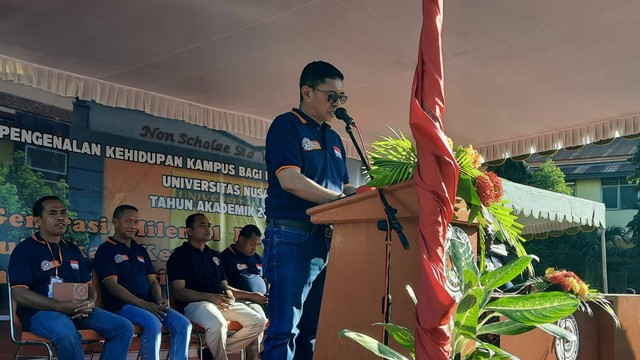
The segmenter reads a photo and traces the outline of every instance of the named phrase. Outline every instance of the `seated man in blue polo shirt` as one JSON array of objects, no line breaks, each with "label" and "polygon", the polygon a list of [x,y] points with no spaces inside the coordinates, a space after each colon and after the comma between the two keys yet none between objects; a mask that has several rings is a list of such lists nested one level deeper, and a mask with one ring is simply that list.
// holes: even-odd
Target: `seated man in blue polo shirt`
[{"label": "seated man in blue polo shirt", "polygon": [[[129,321],[119,316],[95,307],[96,292],[91,283],[91,277],[81,250],[73,243],[63,240],[62,236],[67,229],[69,220],[66,207],[60,199],[54,196],[47,196],[37,200],[33,207],[34,222],[40,229],[33,236],[20,242],[12,252],[9,265],[9,280],[11,284],[13,298],[18,305],[17,312],[24,329],[48,339],[54,344],[59,359],[70,360],[85,360],[84,353],[80,335],[76,329],[89,329],[97,331],[106,339],[100,359],[121,360],[126,358],[133,335],[133,326]],[[86,300],[58,300],[53,297],[54,284],[61,282],[70,283],[86,283],[88,296]]]},{"label": "seated man in blue polo shirt", "polygon": [[188,347],[191,331],[191,322],[181,314],[168,307],[166,299],[162,297],[161,290],[147,250],[133,239],[138,229],[139,218],[137,208],[130,205],[120,205],[114,210],[112,222],[115,228],[114,235],[101,245],[96,252],[94,267],[104,289],[103,296],[105,308],[129,320],[143,329],[140,352],[142,360],[159,360],[162,328],[163,323],[171,334],[169,354],[171,359],[182,360],[188,359]]},{"label": "seated man in blue polo shirt", "polygon": [[[218,253],[207,246],[207,242],[211,240],[211,224],[205,215],[201,213],[197,213],[187,216],[186,225],[188,240],[179,247],[174,250],[167,263],[167,276],[170,281],[169,285],[175,299],[175,307],[194,323],[198,324],[206,329],[205,341],[214,359],[219,360],[228,360],[227,353],[237,353],[254,341],[265,330],[265,321],[263,317],[245,305],[236,301],[233,293],[227,283]],[[227,337],[227,321],[238,321],[243,328]]]},{"label": "seated man in blue polo shirt", "polygon": [[[237,300],[241,301],[266,319],[263,307],[268,302],[266,283],[262,276],[262,257],[256,252],[258,247],[262,244],[260,229],[254,225],[250,224],[243,227],[239,233],[237,242],[220,253],[220,258],[224,267],[225,274],[229,285],[232,289]],[[262,334],[253,343],[248,346],[246,350],[247,360],[257,360],[259,357],[260,344],[262,340]]]}]

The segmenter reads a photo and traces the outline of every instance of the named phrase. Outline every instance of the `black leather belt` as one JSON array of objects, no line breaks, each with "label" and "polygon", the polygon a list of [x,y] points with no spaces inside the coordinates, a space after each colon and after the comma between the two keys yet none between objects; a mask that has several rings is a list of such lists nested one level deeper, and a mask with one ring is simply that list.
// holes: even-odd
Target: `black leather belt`
[{"label": "black leather belt", "polygon": [[322,225],[314,224],[308,221],[287,219],[270,219],[266,221],[268,225],[278,225],[292,228],[300,230],[311,233],[319,231],[324,231],[332,225]]}]

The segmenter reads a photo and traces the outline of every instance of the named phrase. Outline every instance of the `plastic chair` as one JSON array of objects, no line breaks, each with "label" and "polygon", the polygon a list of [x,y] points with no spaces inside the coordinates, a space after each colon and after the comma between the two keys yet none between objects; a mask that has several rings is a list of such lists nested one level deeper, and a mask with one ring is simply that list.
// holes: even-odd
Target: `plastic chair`
[{"label": "plastic chair", "polygon": [[[201,360],[203,359],[203,351],[206,347],[206,343],[202,340],[205,335],[206,331],[207,330],[200,325],[192,322],[192,335],[195,334],[197,338],[198,344],[198,358]],[[175,300],[171,291],[170,290],[170,281],[167,275],[165,273],[165,284],[167,299],[169,306],[173,308],[173,304],[175,304]],[[240,323],[236,321],[227,321],[228,329],[228,333],[233,333],[239,331],[243,327]],[[240,355],[242,360],[246,358],[245,350],[242,348]]]},{"label": "plastic chair", "polygon": [[[14,360],[20,358],[20,352],[24,346],[37,345],[44,346],[47,350],[47,359],[52,360],[53,358],[53,345],[50,340],[39,336],[31,332],[23,331],[21,322],[16,313],[17,303],[13,300],[10,280],[8,280],[8,295],[9,311],[11,315],[10,324],[10,333],[11,339],[18,347],[13,358]],[[104,339],[100,334],[93,330],[78,330],[82,338],[82,343],[86,345],[96,345],[104,343]],[[91,352],[92,359],[96,351]]]}]

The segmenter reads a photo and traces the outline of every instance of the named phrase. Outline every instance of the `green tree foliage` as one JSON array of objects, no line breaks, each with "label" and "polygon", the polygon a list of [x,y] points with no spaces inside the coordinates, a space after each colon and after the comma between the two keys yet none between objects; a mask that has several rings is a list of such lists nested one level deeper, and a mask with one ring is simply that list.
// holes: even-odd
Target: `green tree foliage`
[{"label": "green tree foliage", "polygon": [[[634,165],[634,170],[633,174],[628,177],[627,180],[630,184],[635,184],[637,189],[640,191],[640,142],[636,147],[633,157],[626,160]],[[632,220],[627,224],[627,228],[633,233],[632,237],[636,240],[640,238],[640,209],[634,216]]]},{"label": "green tree foliage", "polygon": [[497,166],[491,166],[486,169],[495,173],[500,177],[508,180],[514,182],[522,184],[529,184],[531,180],[531,175],[529,171],[529,168],[527,163],[523,161],[515,161],[509,158],[501,165]]},{"label": "green tree foliage", "polygon": [[569,195],[573,195],[573,190],[568,187],[565,182],[565,176],[558,166],[554,163],[552,159],[549,159],[531,174],[531,179],[528,185],[554,192]]},{"label": "green tree foliage", "polygon": [[615,227],[608,229],[606,234],[607,248],[607,258],[608,268],[610,269],[609,276],[613,274],[624,279],[623,283],[617,282],[618,286],[622,285],[625,287],[613,288],[610,282],[610,291],[614,292],[621,293],[627,288],[631,288],[636,290],[640,290],[640,274],[638,271],[638,258],[640,258],[640,247],[638,244],[638,238],[633,236],[629,228]]},{"label": "green tree foliage", "polygon": [[564,234],[559,237],[550,237],[540,240],[532,240],[528,241],[524,244],[526,251],[539,257],[539,262],[533,262],[534,267],[536,274],[544,274],[545,270],[550,267],[561,269],[566,269],[574,272],[593,288],[603,291],[602,278],[602,256],[600,235],[600,231],[586,232],[581,231],[574,235]]},{"label": "green tree foliage", "polygon": [[[19,213],[25,215],[31,215],[33,203],[38,199],[44,196],[51,195],[55,195],[62,199],[66,206],[70,207],[68,198],[69,192],[69,185],[63,180],[53,183],[44,181],[44,177],[42,173],[35,171],[28,166],[25,161],[25,153],[21,151],[16,151],[11,162],[7,164],[0,164],[0,204],[4,205],[8,213]],[[0,225],[0,231],[7,239],[15,241],[31,235],[34,230],[24,227],[16,228],[7,223]],[[69,230],[64,238],[74,241],[80,245],[88,243],[88,235],[83,233],[75,233]],[[68,213],[70,218],[76,218],[78,215],[69,208]]]}]

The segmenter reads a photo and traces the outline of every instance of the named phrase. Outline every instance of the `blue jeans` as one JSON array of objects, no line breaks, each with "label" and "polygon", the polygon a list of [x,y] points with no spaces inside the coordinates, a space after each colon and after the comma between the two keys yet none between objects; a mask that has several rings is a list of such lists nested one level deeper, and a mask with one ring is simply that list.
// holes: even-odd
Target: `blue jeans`
[{"label": "blue jeans", "polygon": [[[162,328],[162,322],[155,315],[148,311],[134,305],[126,304],[116,313],[142,328],[143,332],[141,336],[141,347],[140,351],[142,360],[160,360],[160,351]],[[167,314],[163,321],[171,336],[169,354],[170,359],[175,360],[186,360],[188,357],[188,345],[190,338],[192,323],[181,314],[169,307],[166,312]]]},{"label": "blue jeans", "polygon": [[95,307],[88,317],[72,321],[69,316],[61,312],[40,310],[32,317],[30,331],[40,336],[50,339],[55,346],[59,359],[72,360],[85,360],[80,334],[76,330],[90,329],[96,331],[106,339],[100,358],[104,360],[119,360],[126,359],[128,351],[133,335],[133,326],[131,322],[117,315]]},{"label": "blue jeans", "polygon": [[322,228],[309,232],[280,225],[268,225],[265,231],[263,265],[266,278],[270,284],[269,299],[267,307],[270,322],[264,346],[264,360],[275,360],[312,359],[314,348],[326,271],[331,235]]}]

